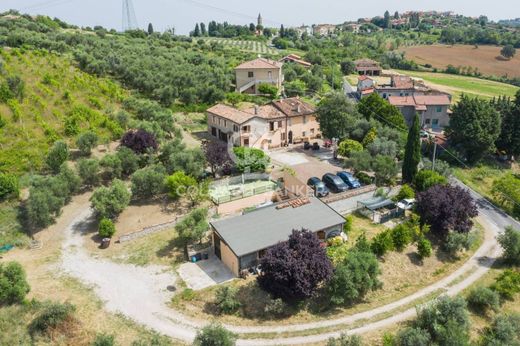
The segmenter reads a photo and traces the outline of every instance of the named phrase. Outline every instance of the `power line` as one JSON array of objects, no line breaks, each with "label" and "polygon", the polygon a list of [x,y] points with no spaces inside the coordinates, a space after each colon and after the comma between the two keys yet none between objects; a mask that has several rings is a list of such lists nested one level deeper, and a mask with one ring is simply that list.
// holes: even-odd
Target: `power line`
[{"label": "power line", "polygon": [[76,0],[47,0],[49,1],[44,1],[31,5],[21,8],[21,11],[32,10],[39,10],[56,6],[66,4]]}]

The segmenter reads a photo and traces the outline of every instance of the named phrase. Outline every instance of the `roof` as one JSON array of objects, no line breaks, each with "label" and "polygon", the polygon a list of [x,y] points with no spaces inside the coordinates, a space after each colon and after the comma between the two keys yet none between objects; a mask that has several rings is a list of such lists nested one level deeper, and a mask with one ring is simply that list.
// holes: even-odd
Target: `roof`
[{"label": "roof", "polygon": [[412,78],[408,76],[397,75],[393,75],[392,77],[391,75],[391,86],[395,88],[402,89],[413,89],[414,87],[414,82]]},{"label": "roof", "polygon": [[230,106],[222,104],[218,104],[206,110],[208,112],[217,115],[223,118],[228,119],[238,124],[242,124],[255,116],[253,112],[253,114],[242,111]]},{"label": "roof", "polygon": [[242,124],[255,117],[269,120],[270,119],[278,119],[285,118],[286,116],[290,117],[308,115],[315,113],[315,108],[310,104],[303,101],[297,97],[274,101],[265,105],[252,107],[242,110],[223,104],[218,104],[208,109],[207,112],[232,121],[238,124]]},{"label": "roof", "polygon": [[304,60],[299,56],[295,54],[290,54],[290,55],[283,57],[285,58],[280,59],[280,62],[286,62],[288,61],[297,63],[303,66],[308,67],[312,66],[312,64]]},{"label": "roof", "polygon": [[370,70],[381,70],[381,68],[378,62],[370,59],[364,59],[355,60],[354,63],[356,65],[356,69],[359,71]]},{"label": "roof", "polygon": [[362,75],[358,77],[358,79],[359,81],[372,80],[371,78],[366,75]]},{"label": "roof", "polygon": [[283,63],[276,61],[264,58],[258,58],[253,60],[245,62],[236,67],[235,69],[264,69],[281,68],[283,64]]},{"label": "roof", "polygon": [[306,229],[315,232],[343,224],[345,219],[324,203],[314,197],[310,197],[307,203],[298,203],[296,207],[291,206],[286,202],[258,209],[252,212],[232,218],[216,221],[210,223],[222,239],[238,257],[268,248],[280,242],[287,241],[293,230]]},{"label": "roof", "polygon": [[384,197],[376,197],[363,201],[361,201],[358,203],[373,211],[395,204],[393,201]]},{"label": "roof", "polygon": [[433,95],[423,95],[401,96],[389,96],[388,101],[393,105],[399,107],[405,107],[407,106],[416,108],[416,110],[426,110],[428,106],[447,106],[451,105],[451,101],[448,95],[444,94],[437,94]]}]

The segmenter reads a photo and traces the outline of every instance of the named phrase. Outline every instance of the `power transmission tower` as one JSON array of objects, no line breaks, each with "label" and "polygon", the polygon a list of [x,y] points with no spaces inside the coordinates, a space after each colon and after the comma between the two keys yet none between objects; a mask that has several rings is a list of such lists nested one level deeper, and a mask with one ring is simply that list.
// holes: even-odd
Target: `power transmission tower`
[{"label": "power transmission tower", "polygon": [[122,27],[123,31],[138,29],[138,24],[134,9],[132,0],[123,0],[122,19]]}]

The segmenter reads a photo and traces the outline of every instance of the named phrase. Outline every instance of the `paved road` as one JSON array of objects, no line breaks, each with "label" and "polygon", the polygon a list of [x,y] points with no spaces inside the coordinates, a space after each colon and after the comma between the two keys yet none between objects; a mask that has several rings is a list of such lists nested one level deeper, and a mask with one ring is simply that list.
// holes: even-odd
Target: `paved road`
[{"label": "paved road", "polygon": [[[166,286],[173,283],[175,277],[159,268],[140,268],[125,264],[116,264],[112,262],[91,257],[82,247],[82,224],[89,221],[91,214],[87,203],[84,208],[77,210],[74,220],[65,230],[65,241],[63,245],[63,269],[71,275],[75,276],[88,284],[94,285],[95,292],[106,304],[107,309],[114,312],[118,311],[130,318],[165,335],[191,342],[197,329],[209,321],[193,320],[167,306],[171,294],[166,291]],[[439,290],[443,290],[449,295],[456,295],[482,277],[489,269],[501,252],[495,237],[505,226],[512,225],[520,230],[520,224],[496,208],[475,192],[470,191],[477,201],[480,213],[479,221],[485,228],[485,240],[483,244],[471,258],[455,272],[433,284],[407,297],[386,305],[360,313],[339,318],[299,324],[264,326],[245,326],[225,325],[228,329],[241,334],[303,331],[349,324],[375,318],[381,314],[388,313],[412,304],[417,300]],[[360,327],[341,331],[296,337],[268,339],[241,339],[236,343],[243,346],[262,345],[297,345],[324,341],[331,337],[337,337],[343,332],[350,334],[360,334],[376,330],[415,317],[415,308],[411,308],[379,321],[367,323]],[[454,184],[462,184],[455,180]]]}]

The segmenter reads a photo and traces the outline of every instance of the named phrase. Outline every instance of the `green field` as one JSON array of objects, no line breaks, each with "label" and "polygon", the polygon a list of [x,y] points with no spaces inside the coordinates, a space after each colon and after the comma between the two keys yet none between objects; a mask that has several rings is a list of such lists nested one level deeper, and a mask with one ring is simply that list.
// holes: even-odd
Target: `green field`
[{"label": "green field", "polygon": [[481,79],[472,77],[439,73],[397,70],[399,73],[422,79],[433,87],[450,93],[454,96],[454,101],[460,100],[460,95],[465,94],[472,96],[476,96],[489,99],[503,95],[514,97],[519,88],[508,84]]},{"label": "green field", "polygon": [[209,42],[216,42],[226,47],[238,49],[242,51],[273,55],[279,54],[279,50],[270,47],[265,43],[257,41],[222,38],[205,37],[206,38],[201,38]]},{"label": "green field", "polygon": [[127,92],[110,80],[100,78],[81,72],[67,58],[43,51],[23,51],[16,49],[0,50],[0,60],[2,67],[0,78],[0,85],[5,89],[8,84],[8,79],[20,78],[24,85],[23,97],[4,99],[0,104],[0,170],[22,175],[26,172],[34,172],[43,168],[43,160],[50,145],[58,139],[68,140],[74,146],[74,139],[82,131],[90,129],[97,133],[102,143],[118,138],[123,130],[116,121],[116,115]]}]

